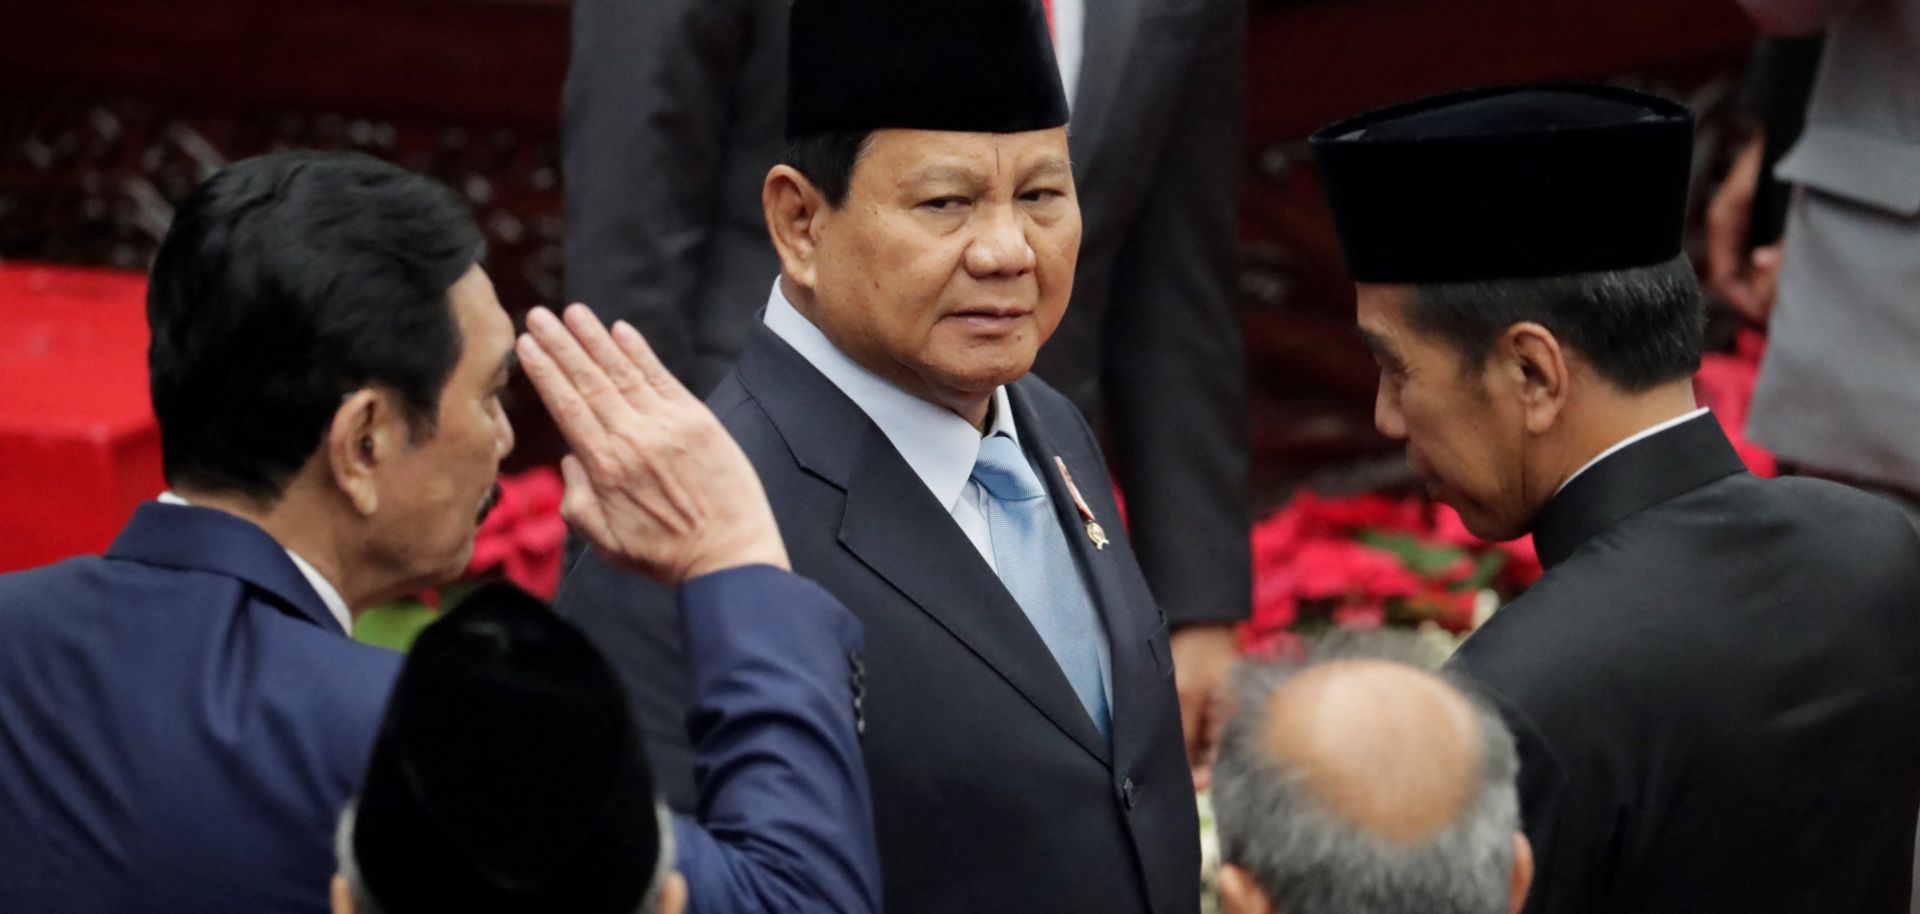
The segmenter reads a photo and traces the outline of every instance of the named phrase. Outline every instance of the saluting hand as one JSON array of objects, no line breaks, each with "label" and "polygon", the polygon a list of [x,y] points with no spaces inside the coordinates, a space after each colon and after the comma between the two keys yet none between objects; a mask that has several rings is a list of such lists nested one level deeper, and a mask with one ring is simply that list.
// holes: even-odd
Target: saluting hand
[{"label": "saluting hand", "polygon": [[545,308],[533,308],[517,347],[520,362],[573,451],[561,464],[567,487],[561,512],[607,559],[672,587],[707,573],[756,563],[790,568],[786,550],[759,479],[748,459],[710,410],[673,377],[634,328],[618,321],[610,334],[585,306],[574,304],[565,311],[565,324]]}]

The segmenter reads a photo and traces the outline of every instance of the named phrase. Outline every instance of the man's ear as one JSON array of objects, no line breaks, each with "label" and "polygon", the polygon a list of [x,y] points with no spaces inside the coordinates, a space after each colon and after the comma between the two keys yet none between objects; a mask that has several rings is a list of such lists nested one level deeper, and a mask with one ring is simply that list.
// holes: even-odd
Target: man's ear
[{"label": "man's ear", "polygon": [[369,388],[362,388],[348,396],[335,413],[324,442],[333,482],[361,516],[370,515],[380,506],[376,472],[382,461],[391,459],[405,443],[406,423],[391,395]]},{"label": "man's ear", "polygon": [[687,899],[687,888],[684,878],[677,872],[669,872],[665,876],[656,908],[656,914],[683,914]]},{"label": "man's ear", "polygon": [[335,874],[331,881],[330,894],[331,910],[332,914],[356,914],[356,910],[351,897],[351,892],[346,877],[340,874]]},{"label": "man's ear", "polygon": [[1568,399],[1570,374],[1567,353],[1553,333],[1541,324],[1529,321],[1514,324],[1506,330],[1490,358],[1498,358],[1500,365],[1499,371],[1518,395],[1526,428],[1530,433],[1541,434],[1552,428]]},{"label": "man's ear", "polygon": [[824,194],[804,175],[793,167],[784,164],[773,167],[763,183],[762,197],[763,209],[769,232],[786,275],[810,290],[815,284],[815,262],[819,221],[829,208]]},{"label": "man's ear", "polygon": [[1257,885],[1251,874],[1233,864],[1221,864],[1218,876],[1218,881],[1221,909],[1226,914],[1275,914],[1275,905]]},{"label": "man's ear", "polygon": [[1514,859],[1510,885],[1509,908],[1510,914],[1518,914],[1525,902],[1534,876],[1535,863],[1530,843],[1523,833],[1517,831],[1514,836]]}]

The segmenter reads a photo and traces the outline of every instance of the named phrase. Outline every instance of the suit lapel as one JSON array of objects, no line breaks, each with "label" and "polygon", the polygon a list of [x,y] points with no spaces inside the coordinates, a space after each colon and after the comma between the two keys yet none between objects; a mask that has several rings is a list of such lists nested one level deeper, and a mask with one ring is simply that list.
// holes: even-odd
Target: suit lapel
[{"label": "suit lapel", "polygon": [[1056,661],[1026,616],[973,545],[882,433],[844,394],[788,346],[762,326],[744,351],[739,376],[765,411],[802,467],[843,489],[846,501],[837,534],[842,546],[985,663],[1069,737],[1104,763],[1109,751]]},{"label": "suit lapel", "polygon": [[[1129,579],[1135,565],[1124,537],[1117,505],[1113,502],[1111,483],[1103,471],[1104,461],[1087,449],[1081,437],[1060,433],[1061,421],[1050,422],[1038,415],[1028,397],[1028,380],[1011,386],[1009,393],[1021,441],[1030,462],[1046,481],[1050,499],[1104,625],[1111,655],[1113,744],[1117,747],[1129,745],[1133,735],[1127,724],[1146,719],[1131,706],[1137,699],[1127,686],[1143,682],[1157,682],[1159,677],[1145,648],[1156,615],[1135,606],[1132,598],[1144,592],[1137,580]],[[1110,540],[1103,549],[1094,543],[1059,467],[1062,462],[1073,477],[1073,484]]]},{"label": "suit lapel", "polygon": [[1084,48],[1071,119],[1070,130],[1073,155],[1080,167],[1079,179],[1084,183],[1091,168],[1105,147],[1103,140],[1111,125],[1126,71],[1126,63],[1135,40],[1147,0],[1089,0],[1085,16]]}]

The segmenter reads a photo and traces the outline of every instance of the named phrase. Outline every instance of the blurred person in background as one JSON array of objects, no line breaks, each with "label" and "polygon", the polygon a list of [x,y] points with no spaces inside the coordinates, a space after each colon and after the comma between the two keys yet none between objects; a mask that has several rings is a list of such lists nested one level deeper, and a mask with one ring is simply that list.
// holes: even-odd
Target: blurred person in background
[{"label": "blurred person in background", "polygon": [[1516,781],[1519,763],[1512,739],[1496,710],[1420,667],[1392,659],[1404,652],[1384,642],[1347,646],[1305,664],[1249,662],[1235,675],[1234,706],[1214,771],[1214,797],[1222,853],[1220,888],[1223,911],[1232,914],[1510,914],[1521,909],[1532,877],[1532,852],[1521,829]]},{"label": "blurred person in background", "polygon": [[1799,472],[1847,482],[1888,496],[1920,525],[1920,340],[1920,151],[1920,0],[1740,0],[1764,29],[1789,36],[1825,29],[1826,46],[1813,87],[1804,133],[1778,164],[1775,174],[1798,187],[1788,217],[1776,304],[1768,320],[1768,343],[1749,418],[1749,434]]},{"label": "blurred person in background", "polygon": [[[1072,111],[1073,163],[1085,230],[1070,307],[1034,369],[1076,404],[1106,439],[1141,566],[1168,618],[1190,758],[1203,781],[1212,697],[1237,653],[1229,628],[1251,608],[1246,490],[1245,365],[1234,288],[1237,194],[1245,116],[1245,0],[1045,0],[1059,68]],[[573,46],[564,99],[565,234],[568,296],[642,331],[674,374],[704,395],[732,368],[755,328],[779,265],[760,204],[761,179],[782,158],[789,0],[578,0],[573,5]],[[663,787],[681,809],[692,800],[686,749],[656,743]]]},{"label": "blurred person in background", "polygon": [[1700,360],[1704,319],[1693,270],[1680,251],[1693,136],[1692,115],[1671,100],[1608,86],[1551,85],[1467,91],[1397,105],[1324,128],[1311,140],[1357,292],[1357,324],[1382,369],[1375,419],[1384,435],[1407,441],[1409,463],[1478,537],[1498,541],[1531,532],[1546,574],[1467,639],[1450,662],[1500,708],[1520,750],[1523,821],[1538,868],[1528,912],[1899,912],[1907,907],[1920,774],[1920,539],[1891,504],[1840,485],[1802,478],[1767,480],[1748,474],[1713,417],[1695,406],[1690,379]]}]

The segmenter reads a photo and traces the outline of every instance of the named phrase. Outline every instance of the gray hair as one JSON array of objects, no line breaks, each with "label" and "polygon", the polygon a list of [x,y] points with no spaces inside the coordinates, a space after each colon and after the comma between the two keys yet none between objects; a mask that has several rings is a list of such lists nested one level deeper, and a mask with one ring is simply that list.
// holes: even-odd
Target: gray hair
[{"label": "gray hair", "polygon": [[1479,371],[1499,336],[1515,323],[1538,322],[1587,359],[1601,375],[1625,391],[1636,392],[1693,375],[1702,357],[1706,319],[1691,261],[1683,254],[1663,263],[1644,267],[1557,276],[1417,285],[1407,315],[1415,325],[1446,338],[1462,357],[1463,370]]},{"label": "gray hair", "polygon": [[[357,800],[348,804],[340,816],[335,838],[335,847],[338,872],[345,878],[357,914],[385,914],[384,908],[377,902],[361,875],[353,848]],[[672,816],[664,804],[656,802],[655,813],[660,834],[659,849],[650,882],[634,914],[655,914],[668,873],[672,870],[676,856]]]},{"label": "gray hair", "polygon": [[1495,709],[1468,688],[1461,689],[1474,709],[1481,741],[1479,784],[1472,798],[1443,829],[1416,843],[1396,842],[1377,835],[1327,809],[1305,784],[1305,775],[1265,748],[1269,700],[1277,688],[1306,669],[1337,659],[1379,659],[1408,662],[1411,642],[1376,641],[1347,641],[1316,652],[1304,664],[1246,663],[1235,675],[1240,706],[1226,728],[1214,772],[1214,798],[1223,861],[1245,869],[1274,903],[1289,914],[1493,914],[1507,910],[1519,813],[1516,783],[1518,761],[1512,738]]}]

